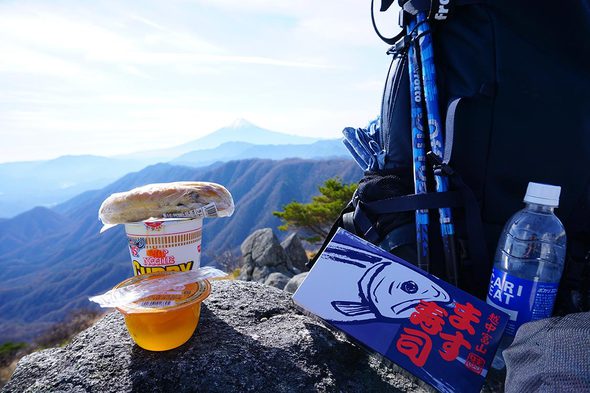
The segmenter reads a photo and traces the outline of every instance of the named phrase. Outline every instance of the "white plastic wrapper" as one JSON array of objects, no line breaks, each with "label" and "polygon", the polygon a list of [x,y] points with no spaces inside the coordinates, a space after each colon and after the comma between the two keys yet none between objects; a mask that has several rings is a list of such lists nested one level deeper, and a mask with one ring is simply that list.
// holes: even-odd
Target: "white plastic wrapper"
[{"label": "white plastic wrapper", "polygon": [[124,307],[149,296],[156,295],[165,295],[169,293],[175,293],[185,285],[207,279],[226,277],[227,273],[211,267],[204,267],[185,272],[177,272],[153,279],[142,280],[137,283],[118,288],[114,288],[101,295],[90,297],[89,300],[98,304],[103,308],[112,307]]},{"label": "white plastic wrapper", "polygon": [[99,219],[103,222],[104,226],[101,232],[118,224],[138,222],[150,219],[167,218],[194,218],[217,217],[230,217],[234,211],[234,203],[230,192],[224,187],[216,183],[204,182],[193,182],[183,181],[179,182],[149,184],[125,192],[115,193],[104,200],[99,210]]}]

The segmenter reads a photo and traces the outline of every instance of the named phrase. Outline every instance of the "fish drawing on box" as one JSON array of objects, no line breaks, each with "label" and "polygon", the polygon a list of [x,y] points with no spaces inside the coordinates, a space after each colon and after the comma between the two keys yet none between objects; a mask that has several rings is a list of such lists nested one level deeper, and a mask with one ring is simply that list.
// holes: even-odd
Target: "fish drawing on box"
[{"label": "fish drawing on box", "polygon": [[319,255],[306,278],[293,295],[294,302],[305,310],[314,314],[371,350],[382,355],[443,392],[479,393],[487,374],[508,319],[507,315],[474,297],[384,250],[340,228]]},{"label": "fish drawing on box", "polygon": [[349,295],[356,300],[332,300],[331,305],[337,313],[331,313],[329,319],[335,322],[357,322],[375,320],[384,320],[407,319],[415,310],[415,306],[422,301],[433,301],[445,305],[451,306],[451,297],[440,285],[414,270],[380,255],[369,253],[365,250],[361,252],[345,244],[333,243],[324,252],[323,256],[337,263],[352,265],[359,269],[357,285],[350,288],[356,292]]}]

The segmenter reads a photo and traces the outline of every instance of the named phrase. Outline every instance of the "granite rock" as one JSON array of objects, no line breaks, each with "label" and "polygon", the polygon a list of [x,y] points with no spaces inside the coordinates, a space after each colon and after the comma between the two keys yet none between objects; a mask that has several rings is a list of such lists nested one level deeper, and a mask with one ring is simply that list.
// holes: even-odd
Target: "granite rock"
[{"label": "granite rock", "polygon": [[264,283],[265,285],[269,285],[279,289],[284,289],[287,283],[290,281],[291,277],[279,272],[274,272],[267,276],[267,277]]},{"label": "granite rock", "polygon": [[276,236],[273,232],[271,228],[264,228],[254,232],[241,244],[242,262],[239,279],[246,281],[255,281],[264,283],[269,275],[276,272],[281,273],[289,277],[294,275],[295,271],[291,265],[291,262]]},{"label": "granite rock", "polygon": [[163,352],[149,352],[135,345],[127,332],[122,316],[117,312],[110,313],[90,328],[77,335],[66,347],[43,350],[33,353],[21,359],[11,379],[3,389],[2,393],[25,392],[296,392],[425,392],[425,388],[387,361],[372,356],[314,318],[303,314],[294,306],[286,292],[259,283],[238,281],[213,282],[213,291],[202,307],[200,323],[191,339],[179,348]]},{"label": "granite rock", "polygon": [[281,245],[286,252],[287,256],[290,260],[291,266],[298,270],[299,272],[303,272],[308,270],[306,266],[308,259],[307,254],[300,239],[295,232],[286,238],[281,244]]},{"label": "granite rock", "polygon": [[284,290],[289,293],[294,293],[301,284],[303,281],[307,276],[308,272],[303,272],[292,277],[284,287]]}]

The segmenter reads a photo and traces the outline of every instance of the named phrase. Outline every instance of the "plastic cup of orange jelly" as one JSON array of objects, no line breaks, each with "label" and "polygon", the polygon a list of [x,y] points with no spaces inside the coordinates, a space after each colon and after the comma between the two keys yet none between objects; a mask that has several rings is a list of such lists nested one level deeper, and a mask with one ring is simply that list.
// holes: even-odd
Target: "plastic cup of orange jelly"
[{"label": "plastic cup of orange jelly", "polygon": [[[202,301],[208,297],[211,291],[211,284],[206,280],[183,285],[178,285],[162,294],[151,295],[124,306],[116,307],[124,316],[126,325],[130,335],[136,344],[145,349],[152,351],[164,351],[178,347],[186,342],[193,334],[198,324]],[[115,288],[120,288],[146,280],[156,280],[160,277],[176,273],[172,272],[156,272],[158,273],[146,274],[132,277],[118,284]]]}]

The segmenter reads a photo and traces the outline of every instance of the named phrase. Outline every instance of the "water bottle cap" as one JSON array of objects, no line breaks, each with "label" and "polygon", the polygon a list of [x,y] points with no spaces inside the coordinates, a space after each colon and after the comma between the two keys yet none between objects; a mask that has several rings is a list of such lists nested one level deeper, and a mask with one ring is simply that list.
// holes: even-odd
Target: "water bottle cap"
[{"label": "water bottle cap", "polygon": [[559,199],[561,190],[561,186],[558,186],[529,182],[524,200],[525,203],[532,203],[544,205],[546,206],[557,207],[559,206]]}]

